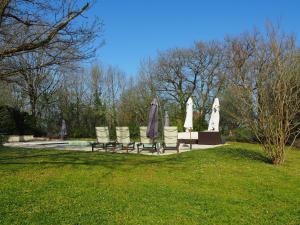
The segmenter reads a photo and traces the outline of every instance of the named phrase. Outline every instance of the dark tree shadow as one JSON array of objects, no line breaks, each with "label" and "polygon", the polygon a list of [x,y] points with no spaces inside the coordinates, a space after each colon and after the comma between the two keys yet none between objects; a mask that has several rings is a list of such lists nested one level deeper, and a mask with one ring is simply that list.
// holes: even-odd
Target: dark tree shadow
[{"label": "dark tree shadow", "polygon": [[[172,166],[179,165],[177,164],[185,160],[178,160],[178,156],[168,157],[154,157],[142,155],[132,154],[120,154],[108,152],[89,152],[75,151],[46,149],[42,150],[34,149],[15,149],[6,151],[6,154],[1,154],[0,150],[0,164],[13,165],[30,165],[49,166],[62,167],[68,165],[78,166],[83,165],[98,166],[105,167],[111,169],[116,169],[123,166],[128,170],[137,168],[144,165],[153,165],[159,168],[161,164]],[[9,151],[13,154],[7,154],[8,151]]]},{"label": "dark tree shadow", "polygon": [[271,163],[270,159],[265,156],[262,152],[257,152],[259,151],[243,148],[237,147],[239,148],[222,148],[214,149],[215,151],[213,152],[217,155],[221,155],[220,157],[224,156],[227,157],[235,159],[242,159],[260,161],[266,163]]},{"label": "dark tree shadow", "polygon": [[188,166],[189,162],[203,157],[202,152],[210,153],[204,157],[214,156],[222,158],[253,160],[267,163],[271,163],[269,159],[260,151],[231,146],[222,146],[222,147],[211,149],[206,149],[179,154],[171,155],[160,157],[153,157],[144,155],[130,154],[119,154],[108,152],[84,152],[78,151],[58,150],[48,149],[50,150],[30,149],[16,149],[14,148],[2,150],[0,152],[0,164],[19,165],[32,165],[60,167],[68,165],[78,166],[82,165],[99,166],[108,168],[113,170],[120,167],[127,170],[136,169],[141,166],[145,165],[157,167],[163,166],[173,168],[179,167],[182,168]]}]

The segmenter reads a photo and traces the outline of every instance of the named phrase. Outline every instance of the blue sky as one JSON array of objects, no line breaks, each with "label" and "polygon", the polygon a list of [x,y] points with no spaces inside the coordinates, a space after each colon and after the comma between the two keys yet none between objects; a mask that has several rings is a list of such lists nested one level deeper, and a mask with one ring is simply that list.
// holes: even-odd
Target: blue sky
[{"label": "blue sky", "polygon": [[189,47],[197,40],[221,40],[227,35],[236,35],[246,31],[250,31],[255,27],[262,29],[264,27],[266,20],[280,23],[282,28],[287,32],[294,32],[299,38],[300,34],[300,1],[267,0],[263,1],[253,0],[202,1],[190,0],[181,1],[161,0],[98,0],[88,14],[90,16],[96,16],[102,19],[105,24],[103,36],[106,42],[104,46],[98,50],[97,59],[104,64],[109,64],[117,66],[127,74],[133,76],[137,73],[139,66],[141,60],[150,57],[155,57],[158,51],[162,51],[174,47]]}]

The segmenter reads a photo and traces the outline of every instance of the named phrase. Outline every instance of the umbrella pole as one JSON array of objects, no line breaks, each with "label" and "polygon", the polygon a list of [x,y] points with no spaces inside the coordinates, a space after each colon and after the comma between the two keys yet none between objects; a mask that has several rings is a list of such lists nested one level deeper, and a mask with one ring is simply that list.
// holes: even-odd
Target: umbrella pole
[{"label": "umbrella pole", "polygon": [[191,140],[192,140],[191,135],[191,129],[189,129],[190,135],[190,151],[192,149],[192,145]]},{"label": "umbrella pole", "polygon": [[[163,143],[164,139],[164,127],[163,122],[162,109],[159,108],[161,108],[160,99],[157,94],[156,96],[158,103],[158,110],[160,111],[161,123],[162,132],[161,136],[162,140],[161,140]],[[160,152],[160,150],[157,151]]]}]

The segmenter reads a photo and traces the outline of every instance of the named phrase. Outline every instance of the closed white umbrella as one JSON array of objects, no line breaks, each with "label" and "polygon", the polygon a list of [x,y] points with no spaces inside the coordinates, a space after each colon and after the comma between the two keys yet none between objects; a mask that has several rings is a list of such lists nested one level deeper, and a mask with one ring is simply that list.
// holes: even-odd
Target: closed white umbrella
[{"label": "closed white umbrella", "polygon": [[219,130],[219,123],[220,117],[219,113],[220,109],[219,100],[218,98],[215,98],[212,109],[211,117],[209,122],[208,131],[214,131],[218,132]]},{"label": "closed white umbrella", "polygon": [[184,126],[185,129],[186,127],[186,132],[190,132],[193,128],[193,101],[191,97],[190,97],[187,102],[186,109],[186,116]]}]

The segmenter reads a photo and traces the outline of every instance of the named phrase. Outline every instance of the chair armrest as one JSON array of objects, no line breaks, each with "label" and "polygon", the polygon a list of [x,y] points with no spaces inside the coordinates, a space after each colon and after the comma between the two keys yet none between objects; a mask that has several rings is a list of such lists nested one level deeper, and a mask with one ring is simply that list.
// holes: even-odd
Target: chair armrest
[{"label": "chair armrest", "polygon": [[140,142],[140,143],[137,144],[138,147],[144,144]]},{"label": "chair armrest", "polygon": [[135,143],[136,142],[132,142],[128,143],[128,145],[129,146],[133,145],[134,147]]}]

